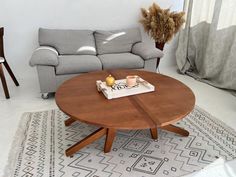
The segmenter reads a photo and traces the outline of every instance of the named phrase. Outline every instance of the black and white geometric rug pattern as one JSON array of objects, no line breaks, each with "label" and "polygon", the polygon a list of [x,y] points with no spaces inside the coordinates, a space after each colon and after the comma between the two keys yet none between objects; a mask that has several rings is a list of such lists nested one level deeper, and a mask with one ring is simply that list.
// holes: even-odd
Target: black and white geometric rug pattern
[{"label": "black and white geometric rug pattern", "polygon": [[149,130],[125,131],[120,131],[119,130],[110,153],[104,154],[103,149],[105,137],[86,147],[81,150],[71,158],[64,155],[64,150],[96,130],[97,127],[78,122],[68,127],[64,127],[64,121],[68,118],[65,114],[58,110],[52,110],[39,112],[27,113],[22,118],[9,158],[9,164],[6,168],[6,176],[23,177],[120,177],[150,177],[159,176],[157,177],[182,176],[200,170],[219,158],[223,158],[226,162],[236,158],[236,132],[210,115],[199,107],[195,107],[194,111],[184,119],[176,123],[176,125],[184,128],[190,132],[189,137],[184,137],[162,130],[158,130],[158,140],[152,140],[150,134]]}]

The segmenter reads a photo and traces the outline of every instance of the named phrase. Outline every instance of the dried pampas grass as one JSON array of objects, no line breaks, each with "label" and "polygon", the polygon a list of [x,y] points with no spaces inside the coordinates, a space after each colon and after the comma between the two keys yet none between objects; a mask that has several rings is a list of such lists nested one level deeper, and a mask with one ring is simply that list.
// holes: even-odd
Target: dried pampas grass
[{"label": "dried pampas grass", "polygon": [[153,3],[154,4],[148,8],[150,9],[147,10],[143,8],[141,10],[142,18],[140,22],[143,26],[145,31],[157,42],[160,43],[165,43],[171,40],[173,37],[179,30],[185,21],[184,18],[185,13],[183,12],[178,12],[180,13],[174,12],[170,12],[170,9],[161,9],[157,4]]}]

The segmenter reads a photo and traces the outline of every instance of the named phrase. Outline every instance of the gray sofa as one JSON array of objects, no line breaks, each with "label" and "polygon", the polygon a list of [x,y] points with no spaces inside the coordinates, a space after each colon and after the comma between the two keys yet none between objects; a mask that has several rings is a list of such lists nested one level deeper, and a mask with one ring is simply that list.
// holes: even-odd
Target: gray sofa
[{"label": "gray sofa", "polygon": [[164,54],[162,52],[154,47],[146,45],[142,42],[140,30],[137,28],[128,29],[124,30],[108,31],[74,30],[52,29],[47,29],[39,28],[39,47],[34,52],[31,58],[30,63],[31,66],[37,66],[39,80],[41,93],[44,95],[51,92],[55,92],[62,82],[76,75],[98,70],[123,68],[132,69],[142,69],[154,72],[156,72],[156,66],[157,58],[161,58]]}]

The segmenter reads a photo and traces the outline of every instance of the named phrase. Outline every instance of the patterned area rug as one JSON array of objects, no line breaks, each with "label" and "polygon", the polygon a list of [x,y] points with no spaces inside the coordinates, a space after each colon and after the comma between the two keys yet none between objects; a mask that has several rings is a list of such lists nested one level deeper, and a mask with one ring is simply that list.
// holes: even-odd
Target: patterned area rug
[{"label": "patterned area rug", "polygon": [[30,176],[44,177],[105,177],[109,176],[114,177],[120,176],[125,177],[142,177],[159,176],[157,177],[182,176],[200,170],[209,164],[220,158],[228,161],[236,158],[236,132],[211,116],[200,108],[196,107],[194,111],[184,119],[176,124],[176,125],[184,128],[190,132],[190,137],[181,137],[173,133],[162,130],[158,130],[159,136],[158,140],[151,140],[149,130],[127,131],[119,131],[113,145],[112,151],[107,154],[103,154],[103,148],[105,137],[84,148],[71,158],[65,156],[64,152],[68,147],[77,142],[96,130],[98,128],[80,122],[72,124],[69,128],[64,126],[64,120],[68,118],[65,114],[58,110],[52,110],[39,112],[27,113],[22,118],[9,158],[9,164],[6,168],[5,177],[9,176],[20,177],[32,177]]}]

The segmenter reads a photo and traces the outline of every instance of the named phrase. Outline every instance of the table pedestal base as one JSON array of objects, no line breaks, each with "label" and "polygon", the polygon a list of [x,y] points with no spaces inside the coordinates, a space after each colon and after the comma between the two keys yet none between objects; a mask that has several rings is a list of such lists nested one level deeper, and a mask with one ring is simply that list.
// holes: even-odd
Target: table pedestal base
[{"label": "table pedestal base", "polygon": [[185,137],[189,135],[189,132],[188,131],[183,129],[179,127],[177,127],[173,125],[169,124],[171,125],[168,125],[163,127],[159,127],[162,129],[175,133]]},{"label": "table pedestal base", "polygon": [[[116,129],[112,128],[100,128],[93,133],[89,135],[85,138],[72,146],[65,151],[66,156],[72,157],[73,155],[74,154],[84,147],[88,145],[105,135],[106,135],[106,139],[104,148],[104,152],[106,153],[110,152],[115,136],[116,132]],[[178,134],[184,136],[188,136],[189,134],[189,132],[181,128],[177,127],[173,125],[166,125],[168,126],[161,127],[159,128]],[[158,138],[158,133],[157,128],[151,128],[150,131],[153,140]],[[69,126],[76,121],[75,119],[71,118],[70,118],[65,121],[65,126]]]}]

